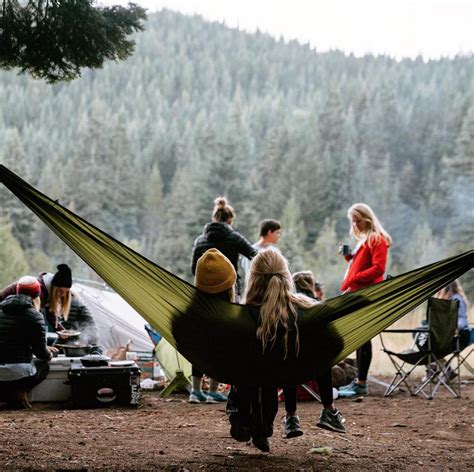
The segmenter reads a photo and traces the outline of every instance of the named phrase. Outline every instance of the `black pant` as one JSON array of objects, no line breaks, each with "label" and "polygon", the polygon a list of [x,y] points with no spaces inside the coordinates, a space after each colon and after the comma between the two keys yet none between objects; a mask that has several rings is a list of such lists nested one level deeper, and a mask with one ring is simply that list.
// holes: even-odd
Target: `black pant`
[{"label": "black pant", "polygon": [[203,377],[203,373],[192,365],[192,376],[194,377],[201,378]]},{"label": "black pant", "polygon": [[321,399],[321,402],[325,408],[333,403],[333,391],[332,376],[332,372],[330,368],[327,372],[316,377],[315,379],[318,385],[318,388]]},{"label": "black pant", "polygon": [[[330,369],[325,373],[316,377],[315,378],[318,386],[319,394],[321,398],[321,402],[324,406],[328,406],[332,404],[333,400],[333,395],[332,374]],[[289,386],[287,385],[283,387],[283,392],[285,404],[285,408],[286,412],[296,412],[297,408],[297,387],[293,385]]]},{"label": "black pant", "polygon": [[48,374],[49,370],[49,365],[47,361],[42,360],[34,358],[32,362],[36,367],[36,372],[33,376],[26,377],[13,381],[0,381],[0,391],[4,397],[8,397],[8,395],[15,391],[19,390],[23,390],[28,392],[32,390],[33,388],[44,380]]},{"label": "black pant", "polygon": [[357,362],[358,372],[357,379],[365,382],[367,379],[369,369],[372,358],[372,345],[371,341],[369,341],[356,351]]},{"label": "black pant", "polygon": [[273,425],[278,409],[278,392],[277,388],[271,387],[260,387],[240,385],[238,386],[232,386],[228,399],[226,410],[229,415],[229,420],[232,422],[235,417],[238,417],[242,423],[247,424],[253,437],[270,437],[273,433]]}]

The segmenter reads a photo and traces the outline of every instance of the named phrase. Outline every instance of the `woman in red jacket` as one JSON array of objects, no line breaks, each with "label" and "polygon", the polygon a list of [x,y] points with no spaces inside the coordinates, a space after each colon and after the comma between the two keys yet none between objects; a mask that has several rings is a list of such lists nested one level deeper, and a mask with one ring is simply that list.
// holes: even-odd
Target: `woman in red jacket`
[{"label": "woman in red jacket", "polygon": [[[351,223],[350,234],[356,239],[357,243],[353,251],[343,255],[349,264],[340,290],[344,293],[353,292],[359,289],[381,282],[384,278],[388,249],[393,244],[390,236],[385,230],[373,211],[367,204],[358,203],[351,206],[348,211],[348,217]],[[357,356],[358,376],[352,383],[340,389],[341,394],[351,395],[368,395],[367,376],[372,357],[372,345],[370,341],[357,350]]]}]

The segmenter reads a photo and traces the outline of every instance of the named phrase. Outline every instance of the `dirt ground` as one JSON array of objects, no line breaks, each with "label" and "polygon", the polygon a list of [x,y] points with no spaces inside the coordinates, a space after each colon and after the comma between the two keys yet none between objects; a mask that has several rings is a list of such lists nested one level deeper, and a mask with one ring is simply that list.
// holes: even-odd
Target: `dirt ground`
[{"label": "dirt ground", "polygon": [[[461,400],[441,392],[431,401],[401,393],[389,398],[383,398],[383,386],[371,385],[371,395],[358,402],[348,399],[337,399],[337,405],[346,418],[347,434],[332,433],[315,427],[320,410],[318,402],[300,402],[298,408],[305,435],[286,441],[281,436],[281,418],[284,410],[281,404],[269,453],[262,453],[249,444],[236,442],[229,435],[229,427],[223,404],[188,404],[186,395],[173,395],[163,400],[157,391],[142,391],[141,405],[137,408],[70,409],[66,403],[34,404],[33,410],[13,411],[0,404],[0,470],[180,470],[326,470],[349,471],[424,470],[463,471],[472,470],[474,435],[473,399],[474,384],[463,385]],[[325,455],[310,450],[320,447],[330,448]]]}]

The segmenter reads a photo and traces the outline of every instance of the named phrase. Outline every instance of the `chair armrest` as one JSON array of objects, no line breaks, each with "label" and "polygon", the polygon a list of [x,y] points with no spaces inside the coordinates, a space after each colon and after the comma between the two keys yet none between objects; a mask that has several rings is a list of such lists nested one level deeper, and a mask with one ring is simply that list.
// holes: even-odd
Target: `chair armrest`
[{"label": "chair armrest", "polygon": [[429,332],[429,331],[428,327],[419,327],[421,328],[405,329],[390,329],[384,330],[381,332],[386,333],[420,333]]}]

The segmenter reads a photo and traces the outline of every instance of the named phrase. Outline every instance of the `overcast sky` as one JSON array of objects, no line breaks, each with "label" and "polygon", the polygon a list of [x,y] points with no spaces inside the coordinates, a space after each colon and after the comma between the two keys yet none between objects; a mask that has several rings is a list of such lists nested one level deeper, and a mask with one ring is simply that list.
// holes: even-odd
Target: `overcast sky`
[{"label": "overcast sky", "polygon": [[[388,54],[399,59],[403,57],[415,57],[420,53],[425,59],[446,56],[451,57],[459,53],[472,53],[474,49],[474,0],[134,0],[134,2],[154,11],[166,8],[188,14],[198,14],[211,21],[224,21],[226,25],[254,33],[256,27],[277,37],[282,36],[286,39],[296,39],[303,43],[309,43],[319,51],[338,49],[361,56],[368,51],[377,54]],[[127,4],[128,0],[99,0],[104,4]]]}]

